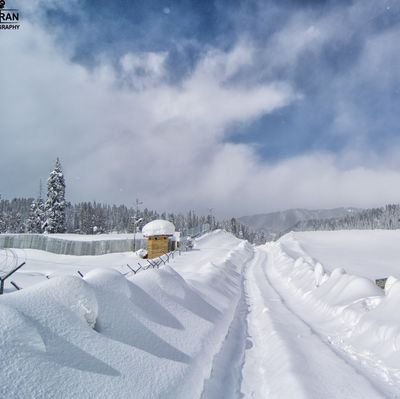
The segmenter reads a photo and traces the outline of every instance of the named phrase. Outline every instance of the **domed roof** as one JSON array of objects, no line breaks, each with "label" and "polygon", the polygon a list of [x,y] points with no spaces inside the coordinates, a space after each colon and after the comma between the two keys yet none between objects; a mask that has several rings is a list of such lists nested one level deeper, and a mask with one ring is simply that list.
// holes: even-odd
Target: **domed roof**
[{"label": "domed roof", "polygon": [[149,236],[166,235],[173,235],[175,232],[175,228],[174,224],[168,221],[164,220],[155,220],[151,222],[150,222],[143,227],[142,230],[143,235],[147,237]]}]

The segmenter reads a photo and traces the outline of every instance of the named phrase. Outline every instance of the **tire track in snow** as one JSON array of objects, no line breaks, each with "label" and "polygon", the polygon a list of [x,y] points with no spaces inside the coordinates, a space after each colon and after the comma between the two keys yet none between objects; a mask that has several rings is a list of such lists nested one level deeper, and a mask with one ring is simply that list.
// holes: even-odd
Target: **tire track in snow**
[{"label": "tire track in snow", "polygon": [[241,294],[237,305],[235,311],[233,319],[227,334],[219,352],[215,356],[213,360],[212,371],[210,377],[205,381],[201,399],[235,399],[243,397],[240,391],[241,386],[242,370],[244,362],[245,351],[251,343],[248,339],[248,333],[247,318],[249,310],[245,296],[244,279],[248,265],[251,260],[244,266],[242,273],[241,288]]},{"label": "tire track in snow", "polygon": [[360,374],[341,358],[316,335],[307,324],[290,311],[270,283],[264,269],[267,265],[268,259],[267,253],[257,249],[255,258],[248,270],[245,286],[250,312],[248,316],[248,329],[254,346],[246,351],[242,375],[242,384],[241,389],[244,397],[255,398],[267,398],[325,399],[332,398],[349,399],[366,398],[370,399],[382,397],[365,377]]}]

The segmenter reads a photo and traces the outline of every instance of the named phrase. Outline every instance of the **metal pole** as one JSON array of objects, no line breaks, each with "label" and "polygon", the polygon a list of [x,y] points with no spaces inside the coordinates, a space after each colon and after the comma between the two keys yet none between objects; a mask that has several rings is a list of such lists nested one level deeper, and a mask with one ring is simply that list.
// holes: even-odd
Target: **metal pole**
[{"label": "metal pole", "polygon": [[10,281],[10,284],[14,286],[14,287],[18,290],[22,289],[13,281]]},{"label": "metal pole", "polygon": [[5,277],[0,278],[0,294],[1,296],[4,292],[4,281],[9,277],[23,266],[27,263],[25,262],[22,263],[14,269],[12,270],[4,276]]},{"label": "metal pole", "polygon": [[3,277],[2,276],[2,280],[4,280],[6,279],[10,276],[15,272],[20,269],[20,268],[26,264],[26,262],[23,262],[23,263],[19,265],[19,266],[12,270],[7,274]]},{"label": "metal pole", "polygon": [[135,210],[134,225],[134,252],[136,252],[136,240],[137,224],[139,219],[138,215],[139,211],[139,205],[143,204],[144,203],[137,198],[136,197],[136,202],[135,200],[136,206]]}]

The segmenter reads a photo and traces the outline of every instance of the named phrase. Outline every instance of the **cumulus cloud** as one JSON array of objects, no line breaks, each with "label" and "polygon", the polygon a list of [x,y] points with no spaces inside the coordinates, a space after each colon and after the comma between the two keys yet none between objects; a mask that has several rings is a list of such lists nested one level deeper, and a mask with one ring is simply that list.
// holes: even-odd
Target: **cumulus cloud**
[{"label": "cumulus cloud", "polygon": [[136,54],[130,53],[126,54],[121,58],[120,63],[122,70],[122,74],[121,79],[125,81],[124,83],[135,89],[143,89],[157,85],[161,83],[166,74],[165,63],[167,56],[167,52],[158,53],[150,52]]},{"label": "cumulus cloud", "polygon": [[[177,81],[169,79],[168,51],[128,52],[115,62],[105,57],[89,68],[71,60],[70,55],[42,25],[25,19],[21,32],[3,32],[5,40],[0,41],[0,52],[8,55],[0,64],[0,74],[7,77],[1,87],[3,102],[0,110],[2,145],[0,149],[0,171],[3,193],[7,196],[36,195],[39,177],[45,178],[56,157],[60,156],[66,172],[69,200],[93,200],[131,204],[140,197],[149,208],[177,210],[214,208],[220,216],[247,214],[293,207],[369,206],[394,201],[400,197],[400,174],[397,169],[395,142],[384,161],[373,152],[365,152],[364,140],[372,125],[364,107],[352,98],[364,83],[381,75],[388,58],[397,67],[400,61],[393,53],[395,31],[373,32],[348,70],[331,81],[324,81],[325,75],[316,76],[316,84],[325,86],[327,94],[321,94],[325,107],[331,107],[333,116],[322,136],[353,135],[347,147],[336,153],[310,149],[304,154],[272,161],[261,157],[256,143],[234,143],[231,134],[236,125],[246,126],[263,116],[310,99],[295,77],[305,57],[317,57],[330,45],[345,39],[351,32],[351,23],[367,18],[375,11],[356,2],[351,8],[332,8],[329,13],[317,16],[309,11],[295,12],[284,26],[262,45],[247,35],[229,49],[210,47],[204,51],[191,72]],[[384,91],[400,78],[391,67],[378,85]],[[266,126],[265,141],[272,134]]]},{"label": "cumulus cloud", "polygon": [[[180,186],[192,188],[188,191],[195,197],[194,191],[200,176],[210,176],[210,167],[220,156],[220,144],[230,124],[246,122],[288,104],[296,98],[290,87],[278,82],[273,82],[252,87],[241,83],[227,83],[226,79],[252,61],[239,46],[227,53],[211,50],[205,54],[192,74],[180,84],[170,85],[162,80],[165,54],[127,54],[121,60],[122,74],[106,62],[91,70],[72,62],[54,42],[51,36],[38,27],[26,22],[19,36],[9,34],[0,47],[9,55],[0,67],[0,73],[9,77],[2,90],[8,100],[1,109],[3,128],[9,145],[1,148],[1,162],[3,172],[12,164],[14,155],[18,157],[18,171],[4,174],[3,183],[12,191],[13,184],[20,184],[21,180],[15,174],[21,175],[28,184],[20,191],[25,194],[33,193],[39,177],[48,170],[56,156],[60,156],[70,179],[69,194],[75,200],[94,198],[129,203],[136,195],[144,198],[150,206],[174,207],[173,193],[181,192]],[[125,84],[128,78],[142,83],[138,85]],[[189,201],[185,206],[189,207],[193,204]]]}]

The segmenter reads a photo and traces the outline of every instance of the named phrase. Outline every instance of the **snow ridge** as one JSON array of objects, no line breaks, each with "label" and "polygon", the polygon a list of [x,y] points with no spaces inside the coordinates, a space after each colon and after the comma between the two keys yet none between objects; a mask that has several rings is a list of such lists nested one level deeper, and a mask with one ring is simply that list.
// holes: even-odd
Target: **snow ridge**
[{"label": "snow ridge", "polygon": [[400,327],[398,323],[397,310],[400,305],[400,283],[392,280],[390,288],[386,294],[371,281],[365,278],[347,274],[343,269],[338,268],[329,273],[325,272],[323,266],[305,253],[293,235],[289,234],[276,243],[267,244],[264,248],[271,258],[270,267],[266,268],[267,275],[290,308],[297,314],[343,357],[378,386],[380,391],[390,397],[399,395],[400,378],[398,371],[400,364],[399,346],[400,338]]},{"label": "snow ridge", "polygon": [[98,269],[87,273],[84,278],[61,276],[0,298],[0,396],[9,398],[32,397],[39,399],[55,397],[72,398],[182,398],[200,398],[206,382],[216,370],[215,356],[220,352],[233,320],[242,294],[241,284],[243,266],[253,254],[252,246],[220,230],[196,241],[196,250],[178,257],[170,265],[158,270],[149,270],[127,279],[116,270]]},{"label": "snow ridge", "polygon": [[268,253],[258,249],[254,264],[249,270],[246,287],[248,291],[250,304],[249,325],[249,332],[253,345],[246,353],[243,375],[242,391],[245,397],[258,398],[293,398],[306,399],[335,398],[381,398],[377,391],[358,373],[335,354],[306,323],[293,314],[269,282],[267,271],[271,265],[271,260]]}]

